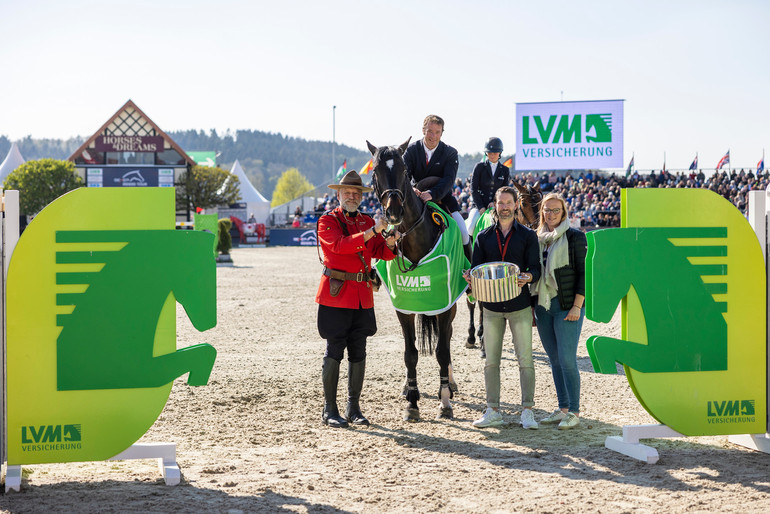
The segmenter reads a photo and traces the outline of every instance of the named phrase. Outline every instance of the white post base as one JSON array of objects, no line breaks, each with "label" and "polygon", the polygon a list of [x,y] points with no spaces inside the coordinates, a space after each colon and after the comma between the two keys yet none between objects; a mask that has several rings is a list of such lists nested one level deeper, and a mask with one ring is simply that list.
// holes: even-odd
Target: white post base
[{"label": "white post base", "polygon": [[22,470],[22,465],[6,465],[5,492],[7,493],[12,490],[19,492],[20,491]]},{"label": "white post base", "polygon": [[[122,460],[145,459],[157,458],[158,462],[159,470],[165,481],[166,485],[173,486],[180,484],[181,472],[176,461],[176,445],[173,443],[145,443],[133,445],[121,453],[107,460]],[[22,465],[9,465],[6,467],[5,490],[6,493],[12,490],[19,492],[20,490],[22,475]]]},{"label": "white post base", "polygon": [[145,443],[141,444],[135,444],[124,451],[108,460],[120,460],[143,459],[157,458],[158,462],[159,470],[168,486],[174,486],[180,484],[181,472],[176,461],[176,445],[173,443]]},{"label": "white post base", "polygon": [[752,434],[732,435],[728,436],[728,441],[734,444],[740,445],[751,449],[770,454],[770,434],[767,433],[763,434]]},{"label": "white post base", "polygon": [[639,439],[673,437],[682,437],[684,436],[665,425],[632,425],[623,427],[623,436],[610,436],[605,439],[605,447],[614,451],[645,462],[649,464],[655,464],[659,459],[659,455],[656,449],[640,443]]}]

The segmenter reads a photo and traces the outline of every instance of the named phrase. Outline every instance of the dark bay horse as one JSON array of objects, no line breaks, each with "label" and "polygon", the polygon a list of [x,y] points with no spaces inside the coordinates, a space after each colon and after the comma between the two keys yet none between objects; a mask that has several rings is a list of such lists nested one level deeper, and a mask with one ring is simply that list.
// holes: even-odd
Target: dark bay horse
[{"label": "dark bay horse", "polygon": [[[520,203],[516,213],[516,220],[521,224],[533,230],[538,228],[540,219],[539,214],[540,205],[543,195],[538,182],[534,187],[529,185],[523,186],[514,181],[512,184],[518,190]],[[483,358],[484,354],[483,327],[483,308],[479,307],[479,325],[477,333],[474,321],[475,307],[475,303],[468,302],[470,322],[468,330],[468,337],[465,344],[466,348],[475,348],[476,336],[478,336]],[[470,226],[469,231],[474,229]]]},{"label": "dark bay horse", "polygon": [[[396,258],[397,265],[404,265],[403,257],[416,264],[430,252],[442,232],[442,227],[437,224],[414,191],[403,159],[409,140],[399,146],[385,146],[377,148],[367,141],[367,145],[373,156],[373,187],[388,223],[396,227],[402,236],[398,243],[399,254]],[[417,366],[419,353],[428,354],[434,351],[439,365],[440,385],[438,396],[441,402],[438,418],[453,419],[453,410],[449,400],[454,396],[449,384],[453,383],[450,352],[450,342],[452,334],[452,322],[456,313],[456,304],[438,315],[408,314],[396,311],[405,342],[404,362],[407,370],[406,391],[407,405],[404,412],[404,421],[419,421],[418,401],[420,397],[417,381]],[[416,320],[420,335],[420,353],[416,346]]]}]

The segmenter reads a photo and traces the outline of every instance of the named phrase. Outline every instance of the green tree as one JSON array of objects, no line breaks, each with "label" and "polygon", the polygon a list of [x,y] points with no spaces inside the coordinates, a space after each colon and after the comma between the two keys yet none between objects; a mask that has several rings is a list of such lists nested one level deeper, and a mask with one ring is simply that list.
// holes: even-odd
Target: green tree
[{"label": "green tree", "polygon": [[237,202],[240,198],[238,177],[231,173],[218,167],[194,166],[190,171],[184,174],[176,184],[176,198],[177,210],[186,210],[189,220],[191,212],[197,207],[202,209],[214,207],[220,205],[227,205]]},{"label": "green tree", "polygon": [[301,174],[297,168],[289,168],[282,174],[277,183],[272,198],[271,207],[283,204],[301,196],[302,194],[312,190],[314,186]]},{"label": "green tree", "polygon": [[73,162],[46,158],[34,161],[28,161],[11,172],[4,181],[3,188],[7,190],[18,190],[20,197],[20,209],[22,214],[32,215],[36,214],[58,197],[68,192],[84,185],[82,178],[77,175]]}]

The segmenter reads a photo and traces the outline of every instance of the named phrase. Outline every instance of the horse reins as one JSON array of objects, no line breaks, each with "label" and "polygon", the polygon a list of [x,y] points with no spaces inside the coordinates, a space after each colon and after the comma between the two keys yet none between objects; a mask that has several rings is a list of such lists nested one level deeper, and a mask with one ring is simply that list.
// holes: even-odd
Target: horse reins
[{"label": "horse reins", "polygon": [[[418,266],[418,262],[414,262],[410,266],[406,266],[401,242],[416,228],[424,222],[426,210],[426,204],[423,203],[422,210],[418,219],[414,224],[401,234],[401,236],[395,244],[397,253],[396,263],[400,272],[403,273],[407,273],[413,271]],[[395,194],[403,205],[404,193],[399,189],[387,189],[380,194],[380,203],[384,206],[382,199],[387,195]],[[393,231],[388,231],[388,235]],[[384,232],[383,236],[387,237]]]}]

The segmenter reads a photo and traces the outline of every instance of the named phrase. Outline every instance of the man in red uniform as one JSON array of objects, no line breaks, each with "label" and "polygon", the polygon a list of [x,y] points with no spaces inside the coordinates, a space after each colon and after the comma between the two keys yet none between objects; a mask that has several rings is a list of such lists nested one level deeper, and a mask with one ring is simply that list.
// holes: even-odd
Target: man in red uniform
[{"label": "man in red uniform", "polygon": [[[349,171],[338,184],[328,186],[336,191],[340,206],[320,217],[318,224],[318,239],[324,255],[324,270],[315,300],[319,304],[318,323],[319,335],[327,341],[322,370],[324,393],[323,423],[333,427],[348,427],[348,422],[359,425],[370,425],[361,412],[359,402],[364,378],[367,337],[375,334],[377,330],[373,305],[373,292],[370,277],[372,258],[393,260],[395,244],[399,236],[397,232],[385,239],[381,232],[387,228],[387,222],[380,217],[376,220],[358,211],[364,193],[373,189],[363,185],[361,178],[356,171]],[[348,401],[344,419],[340,416],[336,401],[340,365],[345,348],[348,352]]]}]

